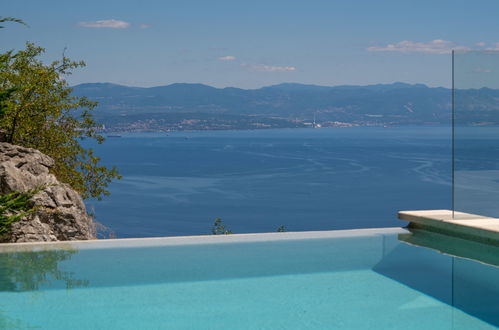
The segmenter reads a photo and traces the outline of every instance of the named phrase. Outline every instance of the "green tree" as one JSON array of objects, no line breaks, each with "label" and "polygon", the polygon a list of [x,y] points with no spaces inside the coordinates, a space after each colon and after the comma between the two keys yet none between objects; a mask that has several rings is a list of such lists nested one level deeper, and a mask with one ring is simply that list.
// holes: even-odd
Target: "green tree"
[{"label": "green tree", "polygon": [[74,97],[64,77],[71,74],[74,69],[85,66],[85,62],[75,62],[64,56],[61,60],[46,64],[39,59],[46,50],[28,42],[25,49],[17,52],[9,51],[0,55],[0,128],[6,136],[7,142],[37,149],[53,158],[56,164],[52,171],[60,181],[70,184],[76,190],[82,194],[83,198],[94,197],[99,198],[110,193],[105,189],[113,178],[121,178],[115,167],[110,168],[100,165],[100,158],[95,156],[92,149],[85,149],[80,143],[82,139],[92,138],[101,144],[105,139],[95,131],[98,126],[93,118],[92,111],[97,104],[84,97]]},{"label": "green tree", "polygon": [[232,231],[228,230],[223,223],[221,218],[220,217],[216,217],[214,223],[212,230],[212,234],[215,235],[226,235],[233,234]]},{"label": "green tree", "polygon": [[[11,89],[3,90],[0,89],[0,120],[4,115],[6,108],[5,101],[11,96],[15,89],[13,88],[9,88]],[[26,25],[26,23],[19,19],[11,17],[1,17],[0,15],[0,24],[8,22],[12,22],[19,23],[25,25]],[[6,64],[7,60],[7,56],[4,54],[0,54],[0,67],[4,67]],[[0,139],[3,140],[4,138],[4,132],[0,132]],[[0,25],[0,29],[5,27],[2,25]]]},{"label": "green tree", "polygon": [[276,231],[279,232],[286,232],[286,229],[284,225],[282,225],[278,227]]}]

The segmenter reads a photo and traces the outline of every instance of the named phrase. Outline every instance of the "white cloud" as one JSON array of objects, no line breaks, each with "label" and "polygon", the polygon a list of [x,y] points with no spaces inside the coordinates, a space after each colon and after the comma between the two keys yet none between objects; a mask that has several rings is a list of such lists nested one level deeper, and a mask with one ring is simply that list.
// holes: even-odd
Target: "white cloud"
[{"label": "white cloud", "polygon": [[495,42],[493,47],[486,48],[486,50],[493,51],[499,51],[499,43],[497,42]]},{"label": "white cloud", "polygon": [[242,64],[240,65],[252,71],[263,72],[292,72],[296,70],[297,69],[293,66],[275,66],[260,64]]},{"label": "white cloud", "polygon": [[429,42],[417,42],[406,40],[384,46],[374,46],[366,48],[368,51],[377,52],[390,52],[413,53],[441,54],[447,54],[454,50],[469,50],[469,48],[464,46],[458,46],[454,43],[450,41],[437,39]]},{"label": "white cloud", "polygon": [[218,60],[223,61],[232,61],[236,60],[236,57],[234,56],[221,56],[223,57],[219,57]]},{"label": "white cloud", "polygon": [[120,20],[111,19],[109,20],[99,20],[95,21],[79,22],[78,25],[82,27],[95,28],[107,28],[120,29],[124,29],[130,27],[131,24],[127,22]]},{"label": "white cloud", "polygon": [[484,42],[477,42],[475,45],[479,47],[483,47],[487,44]]}]

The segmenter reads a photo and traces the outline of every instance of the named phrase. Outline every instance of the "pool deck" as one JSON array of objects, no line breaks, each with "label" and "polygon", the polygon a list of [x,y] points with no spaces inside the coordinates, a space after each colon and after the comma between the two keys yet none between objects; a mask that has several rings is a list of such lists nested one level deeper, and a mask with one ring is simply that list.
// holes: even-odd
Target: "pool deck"
[{"label": "pool deck", "polygon": [[398,214],[399,219],[409,221],[409,227],[430,230],[435,232],[489,244],[499,245],[499,219],[460,212],[454,212],[450,210],[422,210],[418,211],[400,211]]}]

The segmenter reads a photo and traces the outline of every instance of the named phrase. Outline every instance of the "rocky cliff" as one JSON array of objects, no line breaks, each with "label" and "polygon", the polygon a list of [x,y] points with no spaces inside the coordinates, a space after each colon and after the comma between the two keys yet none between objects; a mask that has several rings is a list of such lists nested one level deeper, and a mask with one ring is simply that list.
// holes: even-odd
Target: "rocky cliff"
[{"label": "rocky cliff", "polygon": [[69,185],[59,182],[54,175],[49,172],[50,168],[54,166],[54,160],[37,150],[0,142],[0,195],[18,191],[24,192],[41,187],[43,188],[30,199],[35,207],[34,211],[12,225],[10,233],[0,236],[0,242],[23,242],[46,241],[80,240],[95,239],[96,233],[95,224],[87,213],[81,197]]}]

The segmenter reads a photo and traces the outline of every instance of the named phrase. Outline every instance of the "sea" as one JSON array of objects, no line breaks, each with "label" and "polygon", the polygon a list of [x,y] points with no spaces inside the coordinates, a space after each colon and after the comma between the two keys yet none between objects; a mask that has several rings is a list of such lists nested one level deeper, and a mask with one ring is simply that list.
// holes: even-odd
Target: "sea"
[{"label": "sea", "polygon": [[234,233],[274,232],[282,225],[286,231],[328,230],[404,226],[405,222],[397,219],[397,212],[401,210],[434,209],[449,209],[451,205],[451,127],[406,127],[366,127],[303,129],[276,129],[149,133],[128,133],[109,138],[101,146],[85,140],[84,145],[93,148],[104,164],[116,166],[124,178],[111,183],[109,187],[110,195],[101,200],[86,200],[87,209],[95,215],[97,221],[110,230],[112,236],[122,238],[193,235],[211,234],[215,219],[220,217],[226,229]]}]

